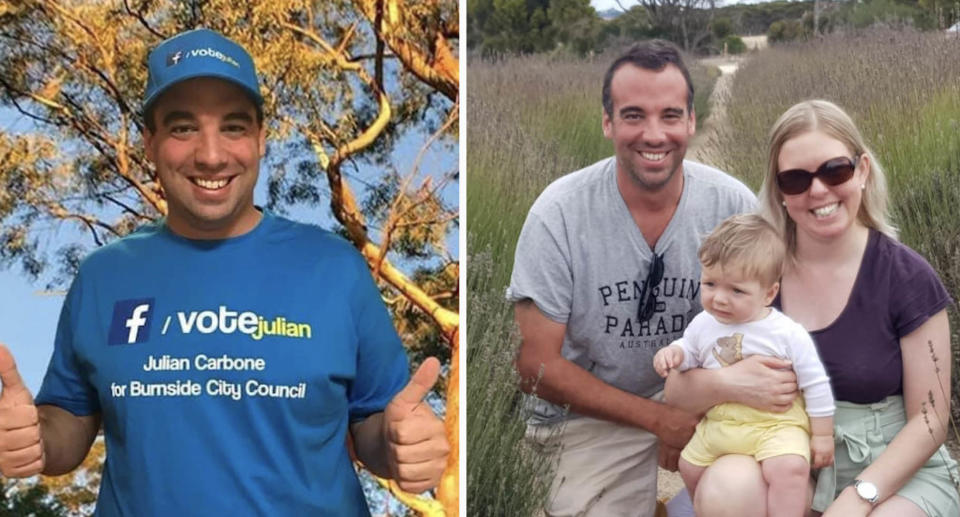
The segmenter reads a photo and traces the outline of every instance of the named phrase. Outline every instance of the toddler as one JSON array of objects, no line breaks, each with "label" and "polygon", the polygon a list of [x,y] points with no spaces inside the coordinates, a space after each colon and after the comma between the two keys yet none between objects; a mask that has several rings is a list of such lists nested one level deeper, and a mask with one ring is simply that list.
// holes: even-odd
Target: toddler
[{"label": "toddler", "polygon": [[658,351],[654,358],[654,368],[664,378],[673,368],[682,371],[695,367],[722,368],[754,354],[790,359],[802,394],[785,413],[762,411],[738,403],[722,403],[710,409],[698,425],[694,435],[681,454],[679,471],[692,497],[703,471],[725,453],[751,455],[760,463],[764,479],[769,488],[767,503],[769,516],[803,516],[811,468],[819,468],[832,464],[834,447],[833,430],[834,401],[826,372],[818,357],[813,340],[801,325],[769,306],[777,295],[785,254],[783,241],[772,227],[757,214],[733,216],[721,223],[702,243],[699,254],[702,269],[700,286],[703,311],[690,322],[681,339]]}]

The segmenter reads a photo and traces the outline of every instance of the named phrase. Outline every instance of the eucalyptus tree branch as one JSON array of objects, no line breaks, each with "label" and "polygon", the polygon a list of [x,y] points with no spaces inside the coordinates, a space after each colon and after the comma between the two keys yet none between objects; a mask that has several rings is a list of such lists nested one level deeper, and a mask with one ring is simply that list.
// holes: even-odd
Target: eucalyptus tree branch
[{"label": "eucalyptus tree branch", "polygon": [[124,7],[128,14],[134,17],[139,21],[141,25],[154,35],[162,40],[167,38],[162,34],[160,33],[151,26],[149,24],[144,18],[142,9],[137,11],[135,14],[129,6],[128,0],[124,0]]},{"label": "eucalyptus tree branch", "polygon": [[453,54],[442,30],[438,31],[432,41],[434,54],[432,59],[414,45],[398,34],[398,28],[391,23],[377,24],[377,3],[384,1],[388,12],[403,13],[403,5],[399,0],[354,0],[354,4],[373,25],[373,29],[400,59],[408,70],[423,82],[444,94],[449,100],[457,100],[459,84],[459,61]]},{"label": "eucalyptus tree branch", "polygon": [[421,515],[427,517],[442,517],[446,516],[443,507],[439,501],[432,499],[423,498],[417,495],[406,492],[399,488],[395,481],[382,478],[371,473],[381,487],[386,489],[401,502]]},{"label": "eucalyptus tree branch", "polygon": [[459,214],[455,212],[452,212],[440,218],[416,220],[395,224],[395,228],[400,228],[416,226],[422,226],[435,225],[447,223],[458,218]]},{"label": "eucalyptus tree branch", "polygon": [[[60,219],[76,219],[84,223],[91,228],[95,226],[103,228],[109,231],[118,237],[124,236],[115,228],[107,223],[91,215],[71,212],[57,202],[50,201],[45,203],[47,211],[51,216]],[[94,233],[95,239],[99,241],[95,232]]]},{"label": "eucalyptus tree branch", "polygon": [[[374,267],[374,274],[378,275],[380,265],[390,247],[393,232],[399,227],[398,223],[406,217],[406,215],[432,197],[435,191],[431,191],[429,195],[423,196],[416,202],[411,204],[398,214],[397,211],[402,200],[406,199],[406,190],[409,184],[418,173],[420,164],[429,147],[459,118],[459,111],[455,109],[448,112],[448,117],[444,124],[428,138],[417,154],[410,172],[405,177],[398,189],[398,193],[391,204],[388,214],[381,244],[381,255]],[[459,105],[458,101],[455,106]]]},{"label": "eucalyptus tree branch", "polygon": [[110,195],[104,194],[100,196],[118,206],[122,208],[126,212],[140,219],[147,221],[151,221],[154,219],[147,216],[137,211],[130,207],[126,204],[116,199]]}]

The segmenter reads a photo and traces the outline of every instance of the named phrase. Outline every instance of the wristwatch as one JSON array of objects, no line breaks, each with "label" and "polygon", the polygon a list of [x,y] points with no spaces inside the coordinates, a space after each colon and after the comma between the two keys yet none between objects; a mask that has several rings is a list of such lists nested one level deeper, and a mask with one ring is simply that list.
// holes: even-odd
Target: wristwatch
[{"label": "wristwatch", "polygon": [[878,490],[875,484],[857,479],[854,482],[855,490],[858,496],[864,500],[874,505],[878,502]]}]

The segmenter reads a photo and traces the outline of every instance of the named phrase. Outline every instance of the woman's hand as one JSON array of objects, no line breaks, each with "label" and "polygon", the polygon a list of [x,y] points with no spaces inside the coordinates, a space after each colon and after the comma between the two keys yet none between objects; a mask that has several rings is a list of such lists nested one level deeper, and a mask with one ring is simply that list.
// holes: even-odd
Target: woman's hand
[{"label": "woman's hand", "polygon": [[822,515],[822,517],[866,517],[873,509],[873,505],[869,502],[861,498],[857,495],[854,486],[849,486],[843,490],[833,503],[832,503]]}]

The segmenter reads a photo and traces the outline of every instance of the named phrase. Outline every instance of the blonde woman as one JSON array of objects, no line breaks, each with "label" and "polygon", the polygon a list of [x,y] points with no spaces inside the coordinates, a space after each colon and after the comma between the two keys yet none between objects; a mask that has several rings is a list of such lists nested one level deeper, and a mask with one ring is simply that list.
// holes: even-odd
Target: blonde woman
[{"label": "blonde woman", "polygon": [[[960,515],[957,466],[944,449],[949,411],[950,362],[944,360],[934,363],[932,356],[951,357],[946,308],[952,300],[934,270],[920,255],[897,241],[895,229],[888,220],[886,188],[883,171],[849,116],[833,103],[817,100],[801,102],[785,112],[771,130],[768,170],[760,193],[761,213],[782,233],[789,253],[776,306],[811,332],[829,376],[837,402],[835,466],[819,470],[811,503],[813,511],[829,517],[951,517]],[[759,468],[753,458],[729,456],[714,464],[702,477],[695,500],[698,516],[763,515],[766,490]],[[738,388],[718,388],[724,380],[718,371],[696,370],[670,377],[665,392],[670,403],[696,412],[728,400],[751,403],[749,379]],[[764,403],[787,406],[796,395],[789,381],[781,385],[779,396]]]}]

